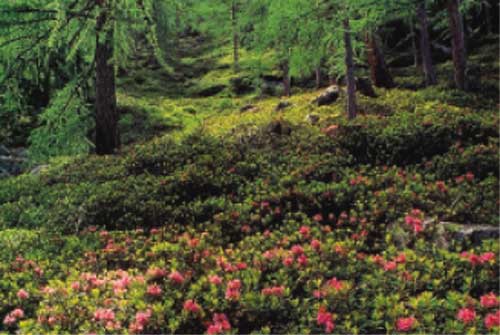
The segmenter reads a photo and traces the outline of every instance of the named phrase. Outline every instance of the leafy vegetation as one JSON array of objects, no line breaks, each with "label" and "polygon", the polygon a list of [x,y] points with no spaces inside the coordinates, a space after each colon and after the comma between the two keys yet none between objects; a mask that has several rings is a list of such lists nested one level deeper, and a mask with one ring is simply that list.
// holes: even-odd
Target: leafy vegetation
[{"label": "leafy vegetation", "polygon": [[[0,180],[0,334],[20,333],[151,334],[399,333],[496,334],[500,330],[498,210],[499,206],[498,32],[493,28],[495,6],[483,1],[462,0],[460,10],[466,22],[467,53],[465,73],[456,20],[455,1],[353,1],[257,0],[37,1],[15,0],[1,5],[0,9],[0,85],[0,173],[4,160],[22,161],[24,172]],[[10,156],[20,146],[27,149],[28,160]],[[328,103],[317,103],[327,93]]]}]

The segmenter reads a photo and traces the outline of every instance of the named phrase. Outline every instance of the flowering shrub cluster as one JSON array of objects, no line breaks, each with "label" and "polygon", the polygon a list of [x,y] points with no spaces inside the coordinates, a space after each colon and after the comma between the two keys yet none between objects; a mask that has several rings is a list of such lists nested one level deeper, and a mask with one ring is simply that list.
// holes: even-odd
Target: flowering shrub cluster
[{"label": "flowering shrub cluster", "polygon": [[220,226],[198,234],[194,231],[175,233],[168,229],[135,230],[121,233],[84,231],[82,237],[98,239],[99,247],[72,261],[64,279],[36,278],[35,267],[19,267],[20,258],[8,264],[8,271],[24,273],[25,277],[14,285],[23,285],[11,294],[2,321],[3,330],[40,333],[55,332],[88,333],[199,333],[220,334],[234,332],[244,333],[309,332],[317,333],[434,332],[439,333],[494,332],[499,329],[499,299],[498,242],[491,242],[464,252],[440,249],[430,246],[423,235],[414,233],[412,249],[398,249],[392,246],[378,253],[368,253],[369,241],[341,234],[345,228],[332,229],[312,218],[290,215],[282,227],[246,236],[232,247],[220,248],[218,237]]},{"label": "flowering shrub cluster", "polygon": [[[164,138],[131,149],[120,156],[79,160],[52,168],[38,176],[28,175],[0,182],[0,333],[113,333],[117,334],[188,333],[499,333],[499,241],[453,240],[440,222],[498,225],[498,143],[496,123],[491,118],[444,111],[429,121],[426,115],[395,115],[383,119],[366,116],[349,125],[339,124],[334,138],[297,128],[290,136],[264,136],[251,145],[195,135],[178,144]],[[413,121],[404,124],[404,116]]]}]

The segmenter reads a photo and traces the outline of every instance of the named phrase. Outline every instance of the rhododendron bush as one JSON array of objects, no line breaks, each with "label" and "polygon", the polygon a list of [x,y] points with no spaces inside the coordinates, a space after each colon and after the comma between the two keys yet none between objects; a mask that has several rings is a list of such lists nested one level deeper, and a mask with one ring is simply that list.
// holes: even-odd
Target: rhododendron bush
[{"label": "rhododendron bush", "polygon": [[147,334],[164,333],[195,334],[264,333],[499,333],[499,242],[495,239],[472,240],[446,228],[445,223],[491,226],[498,225],[498,159],[497,124],[488,117],[445,112],[432,114],[433,126],[419,119],[408,129],[404,127],[404,115],[396,114],[384,120],[360,116],[354,125],[339,125],[336,139],[296,128],[289,137],[264,135],[254,145],[197,135],[176,143],[164,138],[136,147],[114,157],[82,159],[50,168],[39,176],[26,175],[0,182],[0,333]]}]

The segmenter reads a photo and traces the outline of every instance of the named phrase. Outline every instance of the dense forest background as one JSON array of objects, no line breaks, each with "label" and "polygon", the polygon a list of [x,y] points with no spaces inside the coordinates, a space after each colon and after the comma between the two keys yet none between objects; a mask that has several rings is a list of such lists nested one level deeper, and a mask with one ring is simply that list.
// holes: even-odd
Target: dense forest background
[{"label": "dense forest background", "polygon": [[[450,78],[437,78],[436,65],[453,59],[453,86],[463,90],[482,90],[478,81],[482,65],[467,59],[467,53],[485,43],[496,43],[493,33],[498,33],[498,4],[493,1],[474,0],[456,1],[300,1],[240,1],[236,0],[194,1],[7,1],[1,8],[1,102],[0,117],[3,125],[0,139],[5,147],[29,147],[28,155],[31,162],[43,162],[51,157],[92,152],[103,154],[114,152],[121,145],[120,121],[126,114],[124,95],[132,95],[130,84],[141,80],[149,82],[157,78],[165,96],[191,97],[204,96],[278,95],[289,96],[295,88],[321,87],[331,83],[346,83],[348,99],[347,114],[352,119],[356,114],[355,87],[371,86],[388,88],[405,86],[394,81],[389,69],[414,65],[421,78],[411,89],[438,84],[438,79],[447,83],[451,82]],[[220,68],[211,79],[203,76],[212,70],[211,66]],[[227,63],[216,65],[217,57],[227,57]],[[222,66],[230,66],[232,70],[223,71]],[[370,77],[371,84],[363,80]]]}]

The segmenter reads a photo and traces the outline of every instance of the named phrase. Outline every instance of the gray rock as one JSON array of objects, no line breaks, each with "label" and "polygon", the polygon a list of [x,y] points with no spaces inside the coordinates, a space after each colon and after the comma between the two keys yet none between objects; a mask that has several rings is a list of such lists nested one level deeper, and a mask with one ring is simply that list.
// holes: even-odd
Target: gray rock
[{"label": "gray rock", "polygon": [[480,245],[482,241],[489,239],[498,239],[500,236],[500,230],[498,226],[491,225],[471,224],[461,224],[449,222],[440,222],[440,226],[444,227],[445,235],[449,238],[461,242],[469,242],[475,245]]},{"label": "gray rock", "polygon": [[328,87],[324,92],[315,99],[314,99],[312,103],[317,105],[320,106],[329,105],[335,103],[338,99],[340,94],[338,93],[340,92],[338,86],[334,85]]},{"label": "gray rock", "polygon": [[255,105],[249,104],[247,104],[240,108],[240,112],[254,111],[256,111],[258,109]]},{"label": "gray rock", "polygon": [[283,100],[278,103],[279,104],[275,107],[275,111],[280,111],[285,109],[293,105],[292,104],[292,103],[288,101],[284,100]]},{"label": "gray rock", "polygon": [[308,114],[305,119],[305,121],[311,124],[311,125],[315,125],[319,122],[320,118],[321,117],[317,114]]},{"label": "gray rock", "polygon": [[290,126],[285,122],[283,121],[275,120],[270,123],[267,127],[267,131],[272,134],[279,135],[290,135],[292,130]]}]

